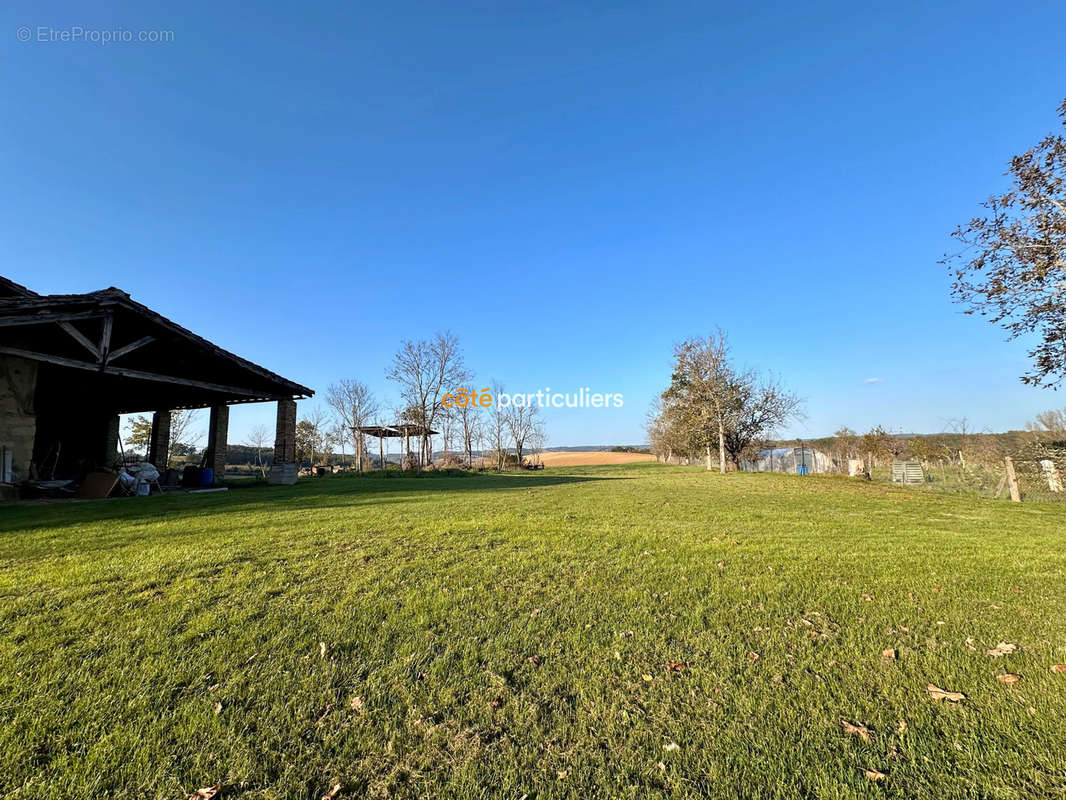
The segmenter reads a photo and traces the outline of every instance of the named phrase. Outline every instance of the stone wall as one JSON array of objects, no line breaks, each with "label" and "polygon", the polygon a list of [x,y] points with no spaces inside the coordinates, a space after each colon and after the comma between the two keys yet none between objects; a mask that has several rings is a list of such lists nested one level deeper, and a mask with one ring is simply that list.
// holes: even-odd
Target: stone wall
[{"label": "stone wall", "polygon": [[34,412],[34,396],[37,379],[37,362],[6,356],[0,356],[0,446],[12,452],[15,481],[29,478],[29,466],[32,458],[36,428],[36,418]]}]

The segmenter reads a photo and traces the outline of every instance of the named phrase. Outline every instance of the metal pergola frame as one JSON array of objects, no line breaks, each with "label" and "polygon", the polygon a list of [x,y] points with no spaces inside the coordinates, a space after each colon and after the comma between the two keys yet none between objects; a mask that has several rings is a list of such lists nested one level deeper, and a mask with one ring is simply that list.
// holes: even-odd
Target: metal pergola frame
[{"label": "metal pergola frame", "polygon": [[379,439],[379,464],[387,477],[387,469],[385,459],[385,440],[392,438],[404,438],[404,454],[405,458],[411,457],[410,440],[411,436],[431,436],[440,433],[425,426],[412,423],[397,423],[392,425],[354,426],[352,430],[360,434],[373,436]]}]

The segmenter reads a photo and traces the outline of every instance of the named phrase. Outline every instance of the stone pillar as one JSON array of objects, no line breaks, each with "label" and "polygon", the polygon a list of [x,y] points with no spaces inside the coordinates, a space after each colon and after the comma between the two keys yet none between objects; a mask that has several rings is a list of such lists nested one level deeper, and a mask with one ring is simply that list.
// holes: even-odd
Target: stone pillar
[{"label": "stone pillar", "polygon": [[118,448],[120,427],[120,419],[117,414],[105,416],[103,439],[99,456],[99,463],[108,469],[112,468],[119,460]]},{"label": "stone pillar", "polygon": [[167,469],[171,424],[171,412],[167,410],[154,411],[152,419],[148,457],[148,461],[154,465],[161,473]]},{"label": "stone pillar", "polygon": [[4,460],[10,459],[13,474],[6,476],[15,482],[32,477],[30,469],[33,458],[36,430],[35,405],[34,401],[37,381],[37,362],[0,355],[0,482],[4,481]]},{"label": "stone pillar", "polygon": [[229,407],[225,405],[210,407],[207,454],[206,466],[213,470],[215,484],[221,484],[224,479],[228,440]]},{"label": "stone pillar", "polygon": [[269,474],[268,482],[278,484],[295,484],[297,480],[296,449],[296,425],[297,409],[295,400],[278,400],[277,409],[277,415],[276,434],[273,463]]}]

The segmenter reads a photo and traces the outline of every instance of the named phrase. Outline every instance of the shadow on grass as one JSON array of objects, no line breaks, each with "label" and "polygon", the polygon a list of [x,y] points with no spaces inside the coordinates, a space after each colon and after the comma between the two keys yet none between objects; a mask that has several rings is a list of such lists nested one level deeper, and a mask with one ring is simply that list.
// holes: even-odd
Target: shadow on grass
[{"label": "shadow on grass", "polygon": [[119,498],[95,501],[61,501],[9,505],[0,509],[0,540],[23,533],[58,530],[70,527],[105,522],[140,526],[165,520],[174,523],[227,513],[275,511],[284,512],[365,506],[395,505],[423,500],[428,496],[468,491],[527,490],[561,485],[625,479],[617,476],[580,476],[556,474],[492,474],[402,477],[338,476],[303,479],[296,486],[274,486],[263,484],[235,487],[227,493],[179,494],[146,498]]}]

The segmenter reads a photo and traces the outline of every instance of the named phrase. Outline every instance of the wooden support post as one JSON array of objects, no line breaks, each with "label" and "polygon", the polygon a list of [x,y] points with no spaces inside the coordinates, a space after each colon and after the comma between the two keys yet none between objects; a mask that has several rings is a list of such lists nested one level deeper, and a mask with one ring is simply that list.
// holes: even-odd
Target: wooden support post
[{"label": "wooden support post", "polygon": [[1012,502],[1021,502],[1020,492],[1018,483],[1012,459],[1008,456],[1004,458],[1007,483]]},{"label": "wooden support post", "polygon": [[384,452],[383,444],[384,440],[384,436],[379,435],[379,467],[383,470],[385,469]]}]

